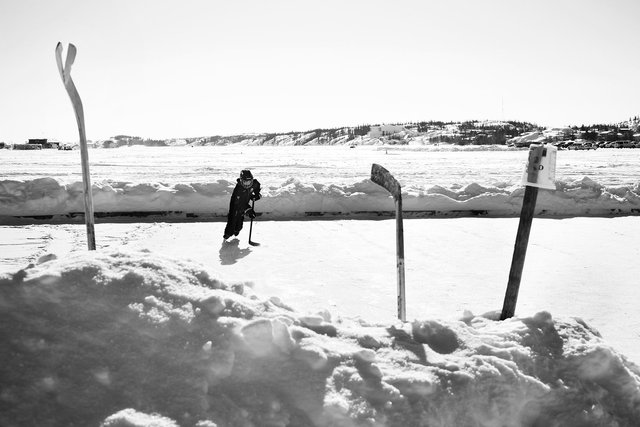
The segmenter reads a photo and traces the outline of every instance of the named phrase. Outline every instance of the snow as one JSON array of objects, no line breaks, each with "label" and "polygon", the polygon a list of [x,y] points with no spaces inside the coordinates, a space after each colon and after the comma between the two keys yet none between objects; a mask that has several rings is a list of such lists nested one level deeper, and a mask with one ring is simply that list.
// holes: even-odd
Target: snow
[{"label": "snow", "polygon": [[1,329],[9,344],[0,349],[3,358],[2,425],[26,421],[40,425],[53,417],[56,425],[152,426],[197,425],[441,425],[564,425],[633,425],[640,415],[640,370],[604,341],[596,331],[580,319],[556,317],[545,311],[497,322],[497,313],[475,316],[468,312],[459,319],[417,319],[409,323],[378,324],[332,316],[326,311],[311,315],[294,310],[279,298],[259,296],[247,283],[222,281],[200,264],[143,251],[113,250],[73,253],[62,259],[51,257],[0,281],[3,305]]},{"label": "snow", "polygon": [[[182,172],[193,187],[216,189],[201,195],[210,208],[218,196],[228,202],[229,192],[221,189],[248,163],[263,184],[265,197],[257,205],[273,209],[253,223],[252,237],[260,247],[247,245],[248,223],[237,240],[220,241],[225,222],[138,222],[126,217],[96,224],[98,251],[87,251],[84,225],[33,220],[31,225],[0,225],[0,336],[0,425],[210,426],[533,426],[636,425],[640,415],[640,380],[636,281],[640,220],[637,216],[593,217],[582,204],[602,207],[602,196],[637,204],[633,150],[559,153],[556,176],[563,198],[549,199],[560,219],[540,217],[534,219],[515,318],[498,321],[518,222],[517,213],[503,218],[410,218],[404,219],[408,323],[396,320],[395,220],[350,216],[343,206],[371,211],[393,207],[362,178],[374,160],[391,170],[403,185],[405,206],[417,194],[469,201],[487,196],[487,187],[517,193],[527,151],[442,152],[438,151],[321,147],[317,149],[244,147],[188,153],[189,147],[147,150],[91,150],[96,167],[94,186],[114,175],[154,209],[168,210],[177,194],[164,189],[161,202],[156,189],[182,187]],[[31,182],[27,204],[47,214],[45,199],[58,188],[76,185],[76,173],[65,175],[64,156],[51,163],[39,152],[30,164],[27,156],[13,158],[0,177],[4,182]],[[25,215],[5,192],[0,205],[10,215]],[[302,213],[317,211],[340,213],[312,221]],[[540,204],[553,193],[540,190]],[[120,156],[135,153],[139,163]],[[518,212],[521,195],[511,200]],[[121,200],[109,205],[122,212]]]},{"label": "snow", "polygon": [[[496,217],[519,215],[523,192],[520,179],[527,152],[522,150],[480,151],[457,151],[451,147],[356,147],[231,147],[178,147],[154,149],[145,147],[91,150],[94,208],[96,212],[119,216],[123,213],[146,212],[182,219],[186,216],[207,219],[226,216],[229,196],[233,188],[238,169],[258,165],[265,197],[260,206],[265,219],[296,218],[320,214],[340,216],[391,214],[395,208],[387,192],[369,180],[371,163],[380,163],[392,172],[403,186],[403,204],[407,214],[442,217],[477,215]],[[640,186],[634,169],[640,150],[626,150],[624,155],[601,151],[574,157],[578,163],[559,164],[556,191],[541,191],[537,203],[537,214],[552,217],[634,214],[640,210]],[[35,153],[5,150],[2,154],[9,166],[0,173],[0,223],[19,223],[15,217],[53,215],[58,221],[67,221],[75,214],[83,212],[82,186],[76,159],[72,152],[39,151]],[[165,157],[168,149],[180,153],[175,164]],[[138,167],[132,159],[140,156],[147,157],[145,167]],[[451,175],[452,168],[462,172]],[[459,178],[454,181],[447,176]]]},{"label": "snow", "polygon": [[506,142],[522,146],[527,146],[532,143],[536,144],[544,142],[545,136],[542,131],[534,131],[530,132],[527,132],[519,136],[510,139]]},{"label": "snow", "polygon": [[[189,183],[166,184],[160,183],[101,182],[93,184],[95,212],[119,213],[136,212],[159,212],[169,216],[180,216],[186,213],[202,216],[225,216],[228,209],[228,197],[236,182],[220,180],[209,184]],[[268,219],[301,217],[314,213],[338,215],[373,214],[393,211],[393,202],[383,190],[367,178],[349,185],[331,185],[303,182],[292,177],[278,185],[269,186],[264,192],[267,197],[262,204],[263,214]],[[476,211],[488,216],[518,216],[523,193],[522,187],[483,186],[474,182],[460,189],[451,189],[434,186],[422,191],[407,190],[403,195],[406,212],[433,216],[457,216]],[[537,204],[537,213],[553,217],[588,215],[630,214],[640,211],[640,186],[606,188],[586,177],[581,180],[556,182],[556,191],[542,193]],[[81,183],[63,184],[53,178],[40,178],[26,181],[0,181],[0,217],[53,215],[62,216],[84,211]],[[7,217],[3,222],[11,222]]]}]

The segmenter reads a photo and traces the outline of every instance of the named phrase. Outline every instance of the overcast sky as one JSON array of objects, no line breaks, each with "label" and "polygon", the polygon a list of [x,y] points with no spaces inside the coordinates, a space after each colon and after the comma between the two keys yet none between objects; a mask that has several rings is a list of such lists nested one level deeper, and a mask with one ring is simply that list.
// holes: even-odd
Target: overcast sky
[{"label": "overcast sky", "polygon": [[70,142],[79,139],[72,107],[56,69],[54,50],[57,42],[76,44],[78,52],[72,75],[84,104],[88,140],[96,140],[123,133],[148,138],[187,137],[233,133],[302,130],[325,127],[427,120],[507,119],[528,121],[547,126],[618,122],[639,114],[640,86],[640,0],[504,0],[388,1],[368,0],[223,0],[65,0],[0,0],[0,141],[17,142],[43,137]]}]

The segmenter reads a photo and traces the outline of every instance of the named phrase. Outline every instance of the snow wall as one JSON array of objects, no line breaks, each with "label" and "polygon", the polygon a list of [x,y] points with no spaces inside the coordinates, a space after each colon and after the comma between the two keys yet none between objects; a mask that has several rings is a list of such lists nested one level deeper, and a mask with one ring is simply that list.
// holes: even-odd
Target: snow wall
[{"label": "snow wall", "polygon": [[[229,200],[235,182],[220,180],[207,183],[162,183],[158,182],[138,183],[110,181],[93,183],[94,210],[99,221],[130,216],[173,219],[186,221],[223,219],[228,212]],[[393,215],[394,201],[387,191],[367,179],[347,185],[329,185],[302,181],[291,178],[278,185],[263,187],[261,200],[256,203],[256,211],[266,219],[281,219],[310,217],[375,217],[381,215]],[[437,185],[427,189],[403,188],[403,208],[406,216],[443,217],[470,216],[503,217],[519,216],[524,192],[523,186],[485,186],[473,183],[462,188],[445,188]],[[84,210],[81,182],[66,184],[48,177],[24,181],[12,180],[0,181],[0,225],[38,219],[46,221],[81,221]],[[556,191],[540,190],[536,206],[536,215],[553,217],[636,215],[640,213],[640,183],[633,186],[606,187],[586,177],[575,181],[556,181]]]}]

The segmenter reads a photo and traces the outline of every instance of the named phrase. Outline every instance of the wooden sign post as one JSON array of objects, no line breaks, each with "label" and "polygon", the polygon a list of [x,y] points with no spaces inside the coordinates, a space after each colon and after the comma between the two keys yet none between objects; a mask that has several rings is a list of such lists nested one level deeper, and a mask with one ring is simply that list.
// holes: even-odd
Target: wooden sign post
[{"label": "wooden sign post", "polygon": [[523,178],[523,182],[526,186],[514,250],[503,307],[500,319],[504,320],[513,316],[515,311],[531,227],[539,188],[556,189],[553,181],[555,177],[555,171],[556,147],[549,145],[531,145],[526,169]]},{"label": "wooden sign post", "polygon": [[88,250],[95,250],[96,246],[95,241],[94,218],[94,213],[92,195],[92,188],[90,179],[88,159],[88,149],[86,140],[83,108],[81,100],[70,74],[72,65],[74,62],[76,54],[76,48],[73,44],[69,44],[65,63],[63,68],[62,59],[62,44],[58,42],[55,52],[58,69],[64,85],[72,103],[75,113],[79,131],[84,197],[85,219],[87,232]]},{"label": "wooden sign post", "polygon": [[402,207],[401,186],[388,170],[377,164],[372,164],[371,175],[371,180],[375,183],[387,189],[392,195],[394,199],[396,208],[396,241],[397,263],[397,283],[398,289],[397,296],[398,318],[405,323],[406,319],[405,279],[404,256],[403,228],[402,215]]}]

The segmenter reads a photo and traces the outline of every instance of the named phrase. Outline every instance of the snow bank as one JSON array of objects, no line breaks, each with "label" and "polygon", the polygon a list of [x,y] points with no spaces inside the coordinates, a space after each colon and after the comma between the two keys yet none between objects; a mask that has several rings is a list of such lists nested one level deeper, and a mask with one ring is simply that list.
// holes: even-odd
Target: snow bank
[{"label": "snow bank", "polygon": [[517,145],[515,146],[527,147],[531,144],[539,144],[544,143],[547,137],[543,132],[537,131],[533,131],[531,132],[527,132],[519,136],[507,140],[507,143]]},{"label": "snow bank", "polygon": [[26,269],[0,278],[0,330],[5,342],[0,347],[0,425],[8,425],[199,426],[391,426],[424,425],[531,426],[634,425],[640,417],[640,370],[605,343],[597,332],[579,319],[558,319],[543,311],[532,317],[497,321],[494,314],[475,316],[469,313],[457,322],[423,318],[406,324],[378,325],[333,318],[329,312],[298,313],[278,299],[255,295],[248,283],[223,283],[199,264],[166,258],[147,252],[76,252],[63,261],[50,254]]},{"label": "snow bank", "polygon": [[[191,218],[225,217],[228,211],[228,204],[235,182],[219,180],[207,183],[163,183],[157,182],[139,183],[108,181],[93,183],[94,210],[99,217],[136,213],[141,216],[152,213],[186,219]],[[263,187],[263,198],[256,206],[266,219],[291,218],[313,215],[349,216],[356,215],[373,216],[394,211],[394,202],[388,192],[367,179],[350,184],[332,185],[302,181],[291,178],[278,185]],[[407,215],[428,216],[519,216],[524,191],[524,187],[505,184],[486,186],[473,183],[463,186],[421,188],[414,185],[403,187],[403,206]],[[538,214],[551,217],[628,215],[640,212],[640,183],[632,186],[606,187],[585,176],[582,180],[556,182],[556,191],[540,190],[536,207]],[[54,216],[71,218],[84,211],[81,181],[67,184],[50,177],[23,181],[15,180],[0,181],[0,223],[11,223],[18,216]]]}]

